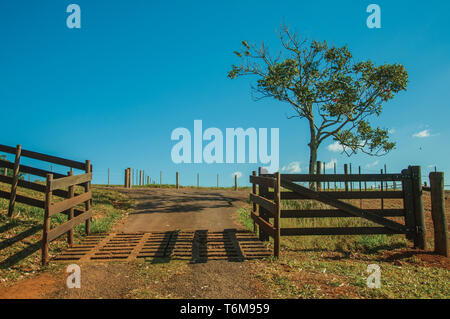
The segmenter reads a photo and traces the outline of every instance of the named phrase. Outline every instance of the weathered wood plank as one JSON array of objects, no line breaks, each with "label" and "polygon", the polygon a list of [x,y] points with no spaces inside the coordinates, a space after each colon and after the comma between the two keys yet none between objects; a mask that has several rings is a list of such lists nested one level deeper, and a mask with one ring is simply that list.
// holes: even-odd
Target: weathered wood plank
[{"label": "weathered wood plank", "polygon": [[86,174],[70,176],[66,176],[62,178],[55,179],[52,184],[52,191],[58,189],[66,188],[72,186],[82,184],[88,182],[92,179],[92,173],[86,173]]},{"label": "weathered wood plank", "polygon": [[[342,218],[355,217],[354,215],[350,214],[338,209],[318,209],[314,210],[281,210],[281,218]],[[364,209],[364,211],[375,214],[385,217],[401,217],[405,215],[405,210],[401,209],[388,209],[384,210],[376,209]]]},{"label": "weathered wood plank", "polygon": [[448,229],[448,225],[445,210],[444,172],[431,172],[429,176],[431,188],[431,194],[432,216],[434,231],[435,252],[439,254],[444,256],[449,257]]},{"label": "weathered wood plank", "polygon": [[[381,198],[390,199],[399,199],[403,198],[403,192],[399,191],[383,191],[385,192],[377,191],[347,191],[349,192],[341,191],[323,191],[317,193],[324,194],[328,195],[333,198],[338,199],[377,199]],[[297,194],[299,193],[284,191],[286,192],[281,192],[281,199],[285,200],[288,199],[314,199],[309,196],[305,194]],[[273,196],[273,192],[269,192],[266,197],[272,200]]]},{"label": "weathered wood plank", "polygon": [[[21,195],[16,194],[16,202],[17,202],[29,205],[35,207],[40,208],[44,208],[45,204],[44,201],[42,201],[37,199],[31,198]],[[1,191],[0,189],[0,198],[8,199],[10,198],[10,194],[9,192]]]},{"label": "weathered wood plank", "polygon": [[48,232],[47,240],[47,244],[48,243],[54,240],[68,231],[77,225],[90,218],[93,216],[93,211],[89,211],[74,218],[56,227]]},{"label": "weathered wood plank", "polygon": [[[21,187],[32,190],[40,192],[45,193],[45,185],[40,184],[19,179],[18,182],[18,186]],[[0,175],[0,182],[11,184],[13,180],[13,178],[12,177]]]},{"label": "weathered wood plank", "polygon": [[389,228],[394,231],[398,231],[405,232],[407,227],[391,220],[382,217],[372,213],[367,212],[356,207],[352,205],[341,201],[328,195],[333,192],[317,192],[289,181],[285,177],[285,180],[281,179],[281,185],[286,188],[290,189],[292,191],[319,201],[354,215],[356,217],[361,217],[369,220],[373,222]]},{"label": "weathered wood plank", "polygon": [[65,211],[89,200],[92,198],[92,194],[89,190],[89,192],[81,194],[77,196],[50,205],[49,210],[49,216],[53,216],[54,215]]},{"label": "weathered wood plank", "polygon": [[[342,182],[349,181],[347,182],[355,181],[353,182],[365,181],[369,182],[380,181],[402,181],[402,174],[382,174],[384,175],[376,174],[332,174],[320,175],[298,174],[281,174],[281,179],[287,178],[288,179],[295,182]],[[262,174],[263,177],[271,176],[271,174]]]},{"label": "weathered wood plank", "polygon": [[268,177],[252,176],[251,174],[250,179],[250,183],[259,184],[257,185],[262,185],[273,188],[275,184],[275,179],[273,178]]},{"label": "weathered wood plank", "polygon": [[271,213],[272,215],[273,216],[276,209],[276,204],[269,200],[265,198],[255,194],[250,193],[250,200],[255,203],[261,206]]},{"label": "weathered wood plank", "polygon": [[337,228],[287,228],[281,229],[281,236],[303,236],[326,235],[364,235],[387,234],[403,234],[403,232],[394,230],[388,229],[384,227],[339,227]]},{"label": "weathered wood plank", "polygon": [[272,237],[275,237],[276,232],[272,225],[270,224],[260,217],[251,212],[251,217],[260,227],[266,234]]},{"label": "weathered wood plank", "polygon": [[[70,167],[82,170],[85,168],[85,163],[71,160],[54,156],[44,154],[27,150],[22,150],[22,156],[39,160],[56,164]],[[16,148],[0,144],[0,151],[12,154],[16,154],[15,153]]]}]

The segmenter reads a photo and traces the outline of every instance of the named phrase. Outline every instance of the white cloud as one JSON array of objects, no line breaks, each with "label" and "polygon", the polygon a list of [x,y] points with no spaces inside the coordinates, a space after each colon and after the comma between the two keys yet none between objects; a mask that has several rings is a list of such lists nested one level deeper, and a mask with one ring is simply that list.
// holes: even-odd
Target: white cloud
[{"label": "white cloud", "polygon": [[421,131],[414,134],[413,133],[413,137],[420,138],[424,138],[432,136],[430,135],[430,131],[427,129],[422,131]]},{"label": "white cloud", "polygon": [[332,152],[343,152],[344,150],[343,146],[337,141],[334,142],[334,143],[327,146],[327,149]]},{"label": "white cloud", "polygon": [[290,163],[289,164],[282,167],[282,171],[284,172],[291,173],[300,173],[301,171],[300,162],[296,161]]},{"label": "white cloud", "polygon": [[334,164],[338,165],[337,164],[337,159],[332,159],[330,162],[326,163],[325,164],[325,169],[332,169],[334,168]]},{"label": "white cloud", "polygon": [[237,176],[238,179],[242,177],[243,173],[242,175],[242,172],[238,171],[233,173],[232,172],[233,179],[235,175],[236,176]]},{"label": "white cloud", "polygon": [[367,168],[371,168],[377,166],[379,163],[379,161],[377,160],[371,163],[369,163],[364,166]]}]

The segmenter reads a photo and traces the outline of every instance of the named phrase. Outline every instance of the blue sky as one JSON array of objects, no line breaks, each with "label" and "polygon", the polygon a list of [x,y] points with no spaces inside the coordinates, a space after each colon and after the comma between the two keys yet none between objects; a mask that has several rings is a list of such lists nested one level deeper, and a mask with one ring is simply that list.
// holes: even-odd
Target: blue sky
[{"label": "blue sky", "polygon": [[[94,183],[105,183],[107,169],[111,168],[111,183],[123,183],[123,169],[130,167],[143,169],[154,179],[159,180],[159,172],[163,171],[163,182],[174,183],[176,170],[181,171],[181,184],[194,184],[199,172],[202,185],[214,185],[219,172],[221,185],[232,185],[232,172],[242,172],[241,184],[248,184],[247,175],[259,165],[252,164],[174,164],[171,159],[171,149],[176,142],[170,140],[171,131],[179,126],[193,130],[193,120],[202,119],[204,128],[217,127],[224,131],[228,127],[280,128],[280,168],[294,162],[305,172],[308,160],[308,133],[306,123],[298,119],[288,120],[289,106],[273,100],[253,101],[249,90],[254,78],[228,79],[227,74],[231,65],[238,62],[233,54],[243,40],[254,42],[266,41],[273,49],[279,46],[275,32],[283,21],[302,35],[340,46],[347,44],[357,60],[370,59],[377,63],[403,63],[411,76],[408,89],[386,105],[382,117],[373,123],[393,130],[392,139],[397,142],[397,149],[380,159],[361,154],[350,158],[326,148],[332,141],[325,142],[319,152],[319,158],[326,162],[336,159],[339,171],[345,163],[352,163],[354,167],[361,165],[363,172],[378,172],[386,163],[389,172],[396,172],[410,165],[421,165],[425,177],[434,166],[450,175],[449,120],[450,94],[450,28],[448,20],[450,5],[448,1],[239,1],[65,1],[0,1],[0,109],[2,120],[0,143],[8,145],[22,144],[24,148],[77,160],[90,159],[94,166]],[[368,29],[366,25],[366,8],[371,2],[381,6],[382,29]],[[66,25],[66,8],[71,2],[81,6],[82,29],[69,29]]]}]

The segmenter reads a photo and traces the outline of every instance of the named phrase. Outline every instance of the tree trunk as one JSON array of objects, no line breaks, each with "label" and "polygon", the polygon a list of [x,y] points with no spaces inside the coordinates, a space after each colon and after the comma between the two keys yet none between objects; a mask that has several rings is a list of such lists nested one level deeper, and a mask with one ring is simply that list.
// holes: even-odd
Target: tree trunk
[{"label": "tree trunk", "polygon": [[[309,170],[309,174],[314,175],[316,174],[317,164],[317,153],[318,145],[317,141],[315,128],[313,119],[309,119],[310,129],[310,142],[308,145],[310,149]],[[316,188],[316,183],[312,182],[311,181],[309,186],[310,188],[315,190]]]}]

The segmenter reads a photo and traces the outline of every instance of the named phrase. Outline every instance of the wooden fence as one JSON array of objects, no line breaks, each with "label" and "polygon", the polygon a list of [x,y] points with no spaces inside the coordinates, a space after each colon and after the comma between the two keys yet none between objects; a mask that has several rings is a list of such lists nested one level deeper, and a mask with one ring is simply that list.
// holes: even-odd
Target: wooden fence
[{"label": "wooden fence", "polygon": [[[268,240],[269,236],[274,238],[274,256],[278,257],[280,249],[280,236],[338,235],[404,234],[414,242],[415,247],[426,249],[424,213],[422,199],[420,167],[416,166],[412,166],[398,174],[337,174],[331,175],[289,174],[268,174],[260,168],[258,176],[254,171],[249,180],[253,185],[250,198],[253,203],[253,210],[250,216],[259,227],[259,235],[261,240]],[[280,228],[280,218],[329,218],[331,217],[337,218],[358,217],[372,222],[378,225],[371,227],[339,227],[317,228]],[[343,200],[354,199],[401,199],[403,203],[403,208],[387,209],[382,205],[381,209],[362,209]],[[388,182],[398,182],[402,190],[388,190],[350,191],[347,185],[353,182],[376,182],[381,182],[381,185]],[[283,210],[281,206],[282,200],[315,200],[332,207],[331,209]],[[342,182],[346,185],[345,190],[321,191],[320,183],[329,183],[331,182]],[[317,191],[300,185],[297,182],[318,183]],[[404,223],[400,223],[387,217],[394,217],[403,219]],[[273,217],[273,226],[269,221]]]},{"label": "wooden fence", "polygon": [[[90,190],[92,177],[92,166],[89,160],[85,161],[84,163],[21,149],[20,144],[16,148],[3,145],[0,145],[0,152],[3,152],[15,155],[15,161],[11,162],[4,160],[0,160],[0,167],[12,171],[12,176],[5,174],[0,177],[0,182],[11,185],[10,192],[0,190],[0,197],[9,200],[8,216],[13,218],[14,208],[16,202],[44,209],[45,211],[43,223],[42,254],[42,264],[48,263],[48,244],[52,241],[64,234],[68,232],[68,243],[71,247],[73,243],[73,228],[84,221],[86,234],[90,233],[90,220],[93,214],[91,210],[92,200],[92,195]],[[64,166],[69,167],[70,171],[65,175],[20,164],[21,157],[25,157]],[[20,187],[45,194],[44,200],[17,194],[17,187]],[[68,216],[68,220],[54,228],[50,230],[50,225],[51,217],[62,212]],[[43,177],[46,179],[46,184],[27,181],[20,179],[20,173]],[[75,194],[75,186],[82,185],[83,192],[79,194]],[[73,175],[73,168],[86,172],[81,175]],[[54,201],[52,197],[57,197],[64,198],[64,200]],[[77,209],[74,207],[84,204],[84,209]]]}]

